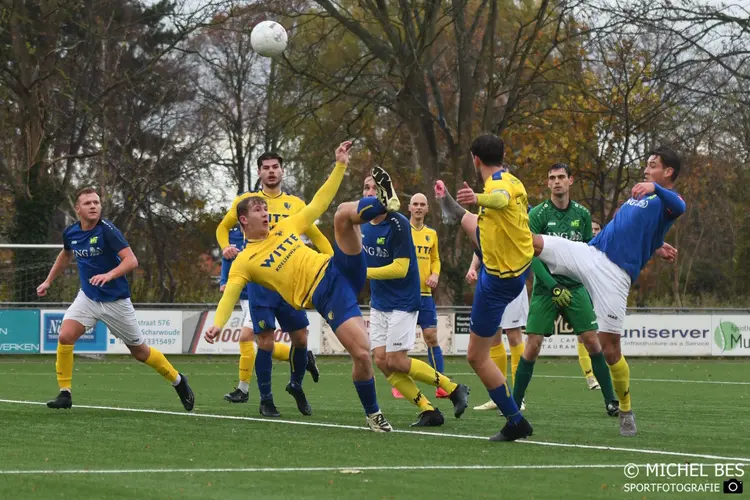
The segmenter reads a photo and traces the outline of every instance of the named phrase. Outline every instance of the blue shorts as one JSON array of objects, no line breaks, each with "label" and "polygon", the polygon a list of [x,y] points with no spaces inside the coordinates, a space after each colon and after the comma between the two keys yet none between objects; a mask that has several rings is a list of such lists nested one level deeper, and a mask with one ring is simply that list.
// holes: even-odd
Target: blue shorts
[{"label": "blue shorts", "polygon": [[479,273],[471,313],[470,328],[472,332],[482,337],[493,337],[499,326],[507,305],[517,298],[525,286],[528,270],[518,277],[508,278],[501,278],[487,273],[483,266]]},{"label": "blue shorts", "polygon": [[310,324],[305,310],[298,310],[283,300],[282,303],[277,307],[256,306],[250,303],[250,313],[252,320],[254,333],[259,333],[266,330],[275,330],[277,320],[282,331],[287,333],[307,328]]},{"label": "blue shorts", "polygon": [[426,296],[422,295],[420,301],[420,306],[417,323],[422,329],[437,328],[437,322],[436,307],[432,296]]},{"label": "blue shorts", "polygon": [[366,281],[367,267],[364,251],[357,255],[348,255],[342,252],[336,244],[334,244],[334,254],[329,262],[322,279],[313,293],[312,302],[316,309],[328,323],[335,333],[340,325],[352,317],[361,316],[361,311],[357,302],[358,296]]}]

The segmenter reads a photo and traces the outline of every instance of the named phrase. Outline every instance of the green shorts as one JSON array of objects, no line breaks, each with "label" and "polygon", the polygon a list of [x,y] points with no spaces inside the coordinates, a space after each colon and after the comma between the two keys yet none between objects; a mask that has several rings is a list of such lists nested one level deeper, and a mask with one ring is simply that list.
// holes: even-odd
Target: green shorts
[{"label": "green shorts", "polygon": [[[571,304],[566,308],[560,308],[552,302],[552,297],[548,295],[532,294],[526,329],[526,334],[541,334],[549,336],[555,333],[555,322],[560,315],[568,324],[573,334],[577,335],[585,332],[598,330],[598,325],[590,296],[584,287],[580,286],[570,290],[572,297]],[[569,333],[569,331],[559,333]]]}]

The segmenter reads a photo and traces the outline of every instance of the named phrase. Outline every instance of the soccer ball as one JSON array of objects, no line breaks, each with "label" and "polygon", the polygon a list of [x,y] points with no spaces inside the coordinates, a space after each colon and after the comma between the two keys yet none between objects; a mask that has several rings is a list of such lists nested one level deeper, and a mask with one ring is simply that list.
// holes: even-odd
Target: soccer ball
[{"label": "soccer ball", "polygon": [[282,55],[287,46],[288,38],[287,33],[284,27],[278,23],[273,21],[262,21],[253,28],[251,35],[251,44],[256,53],[265,57],[278,57]]}]

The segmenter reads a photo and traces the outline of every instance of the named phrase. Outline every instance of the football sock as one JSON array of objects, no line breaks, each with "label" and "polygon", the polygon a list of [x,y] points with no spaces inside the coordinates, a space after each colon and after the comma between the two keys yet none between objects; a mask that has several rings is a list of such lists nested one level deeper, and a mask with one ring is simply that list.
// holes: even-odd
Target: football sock
[{"label": "football sock", "polygon": [[365,381],[355,381],[353,382],[361,402],[366,414],[370,415],[379,411],[375,387],[375,382],[374,377]]},{"label": "football sock", "polygon": [[407,399],[420,408],[421,411],[434,410],[434,408],[429,401],[418,388],[412,378],[405,374],[393,372],[387,379],[390,384],[394,387]]},{"label": "football sock", "polygon": [[453,382],[447,377],[442,374],[422,361],[410,357],[411,361],[411,365],[408,375],[414,380],[418,381],[438,387],[440,387],[450,394],[457,386],[457,384]]},{"label": "football sock", "polygon": [[272,354],[272,358],[279,361],[289,361],[291,349],[290,345],[283,343],[279,342],[275,342],[273,347]]},{"label": "football sock", "polygon": [[292,346],[290,355],[291,377],[291,382],[301,385],[306,371],[307,363],[307,347],[298,347]]},{"label": "football sock", "polygon": [[527,361],[525,358],[521,357],[519,363],[516,373],[514,377],[513,396],[514,401],[518,404],[521,404],[525,395],[526,390],[532,377],[534,369],[535,361]]},{"label": "football sock", "polygon": [[239,372],[239,381],[240,383],[239,388],[247,394],[249,387],[248,385],[251,379],[256,357],[254,342],[250,341],[240,341],[239,344],[240,349]]},{"label": "football sock", "polygon": [[518,345],[514,346],[510,346],[511,356],[511,369],[513,385],[515,385],[516,375],[517,369],[521,358],[525,348],[525,344],[522,342]]},{"label": "football sock", "polygon": [[505,347],[502,342],[497,345],[491,346],[490,351],[490,357],[494,364],[499,368],[503,375],[507,379],[507,355]]},{"label": "football sock", "polygon": [[495,403],[502,413],[508,420],[511,424],[516,424],[522,420],[522,415],[516,403],[510,394],[507,384],[503,384],[495,389],[488,390],[490,397]]},{"label": "football sock", "polygon": [[270,351],[259,348],[256,357],[255,367],[257,383],[260,395],[260,400],[263,401],[273,399],[271,387],[272,367],[272,351]]},{"label": "football sock", "polygon": [[150,347],[150,353],[148,357],[145,361],[145,364],[156,370],[159,374],[169,381],[175,386],[179,381],[179,374],[178,372],[161,352],[154,347]]},{"label": "football sock", "polygon": [[378,216],[386,213],[386,209],[376,197],[366,197],[359,200],[357,210],[359,216],[362,221],[366,222],[371,220]]},{"label": "football sock", "polygon": [[577,344],[577,349],[579,364],[585,377],[587,378],[593,375],[592,366],[592,360],[584,344],[579,342]]},{"label": "football sock", "polygon": [[58,342],[56,360],[56,374],[58,383],[60,390],[64,390],[71,391],[72,381],[72,376],[74,356],[73,352],[74,348],[74,345],[59,344]]},{"label": "football sock", "polygon": [[611,401],[617,399],[614,392],[612,380],[609,368],[606,363],[603,353],[600,352],[595,354],[590,354],[590,361],[591,359],[593,373],[600,386],[603,397],[606,403]]},{"label": "football sock", "polygon": [[434,347],[428,347],[428,359],[430,366],[440,373],[444,373],[444,360],[442,350],[439,345]]},{"label": "football sock", "polygon": [[630,382],[630,370],[624,356],[622,356],[616,363],[609,366],[611,371],[614,388],[620,402],[620,411],[627,412],[631,411]]}]

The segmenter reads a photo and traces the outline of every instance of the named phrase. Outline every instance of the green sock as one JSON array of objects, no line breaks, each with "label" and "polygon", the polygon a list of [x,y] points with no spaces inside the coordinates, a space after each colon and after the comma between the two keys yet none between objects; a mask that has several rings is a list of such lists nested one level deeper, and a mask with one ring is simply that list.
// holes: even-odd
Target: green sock
[{"label": "green sock", "polygon": [[527,387],[532,377],[535,363],[534,361],[528,361],[522,356],[520,359],[514,378],[513,393],[513,397],[519,408],[524,397]]},{"label": "green sock", "polygon": [[602,352],[594,354],[590,354],[593,372],[596,379],[600,386],[603,397],[606,403],[617,399],[614,392],[610,371]]}]

